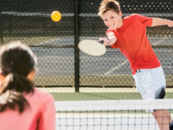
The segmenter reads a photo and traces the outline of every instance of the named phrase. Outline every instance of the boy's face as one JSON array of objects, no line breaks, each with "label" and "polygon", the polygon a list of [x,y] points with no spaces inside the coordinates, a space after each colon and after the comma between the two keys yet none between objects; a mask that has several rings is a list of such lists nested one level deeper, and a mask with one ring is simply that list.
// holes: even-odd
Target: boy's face
[{"label": "boy's face", "polygon": [[112,10],[108,10],[108,11],[101,15],[101,17],[103,20],[106,26],[114,30],[116,30],[116,29],[121,27],[123,23],[122,22],[122,17],[121,19],[122,15],[121,10],[118,14]]}]

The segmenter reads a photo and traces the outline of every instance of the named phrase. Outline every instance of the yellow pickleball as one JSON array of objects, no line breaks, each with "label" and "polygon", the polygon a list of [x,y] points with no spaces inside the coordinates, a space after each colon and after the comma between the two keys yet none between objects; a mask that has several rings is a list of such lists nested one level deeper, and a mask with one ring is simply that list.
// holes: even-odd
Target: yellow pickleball
[{"label": "yellow pickleball", "polygon": [[61,13],[58,11],[53,11],[51,15],[51,19],[55,22],[56,22],[60,21],[61,17]]}]

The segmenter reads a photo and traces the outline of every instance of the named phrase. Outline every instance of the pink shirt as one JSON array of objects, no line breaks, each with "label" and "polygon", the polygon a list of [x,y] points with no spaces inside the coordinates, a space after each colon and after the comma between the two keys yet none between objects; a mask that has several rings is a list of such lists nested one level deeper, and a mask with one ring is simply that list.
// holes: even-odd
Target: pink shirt
[{"label": "pink shirt", "polygon": [[24,96],[29,103],[30,104],[30,108],[25,109],[23,113],[20,114],[17,110],[15,111],[8,109],[5,111],[0,113],[0,130],[55,130],[55,110],[54,101],[53,97],[49,94],[41,91],[35,88],[33,95],[31,93]]}]

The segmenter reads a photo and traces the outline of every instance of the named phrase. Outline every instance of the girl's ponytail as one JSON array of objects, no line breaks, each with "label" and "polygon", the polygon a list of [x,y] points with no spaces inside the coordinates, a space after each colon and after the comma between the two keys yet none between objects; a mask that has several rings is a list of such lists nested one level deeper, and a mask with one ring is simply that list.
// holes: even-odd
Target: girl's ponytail
[{"label": "girl's ponytail", "polygon": [[4,46],[0,49],[0,61],[1,75],[5,77],[3,81],[0,86],[0,112],[1,112],[5,111],[7,107],[14,110],[17,109],[21,113],[23,112],[27,105],[28,107],[29,105],[29,104],[23,95],[31,92],[35,92],[34,91],[33,85],[34,86],[33,82],[28,79],[27,77],[30,72],[35,70],[36,66],[36,57],[28,47],[24,45],[19,42],[15,43],[11,43]]}]

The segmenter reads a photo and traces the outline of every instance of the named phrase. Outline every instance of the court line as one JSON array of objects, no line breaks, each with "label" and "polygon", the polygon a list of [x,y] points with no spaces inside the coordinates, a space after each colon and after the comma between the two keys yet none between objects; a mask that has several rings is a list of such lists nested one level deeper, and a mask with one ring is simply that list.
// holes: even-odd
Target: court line
[{"label": "court line", "polygon": [[115,70],[116,70],[121,67],[129,61],[127,60],[124,61],[124,62],[114,68],[109,71],[108,71],[103,75],[107,75]]},{"label": "court line", "polygon": [[[55,59],[59,58],[61,59],[64,58],[74,58],[71,56],[59,56],[56,55],[52,56],[36,56],[41,59],[48,58],[57,58]],[[89,57],[85,56],[87,57],[81,56],[82,58],[79,59],[89,59],[91,61],[95,61],[94,57],[92,60],[91,57]],[[99,59],[99,58],[96,60],[102,60],[113,59],[111,58],[103,58]],[[42,53],[41,51],[40,53]]]},{"label": "court line", "polygon": [[157,45],[161,42],[169,38],[165,37],[163,38],[157,42],[153,44],[156,45]]},{"label": "court line", "polygon": [[48,56],[40,57],[42,56],[37,56],[39,60],[40,59],[64,59],[62,60],[66,59],[73,58],[72,56]]}]

